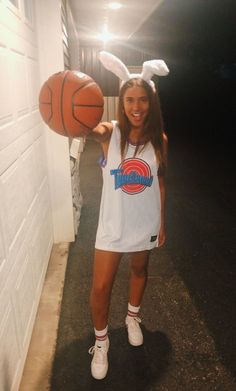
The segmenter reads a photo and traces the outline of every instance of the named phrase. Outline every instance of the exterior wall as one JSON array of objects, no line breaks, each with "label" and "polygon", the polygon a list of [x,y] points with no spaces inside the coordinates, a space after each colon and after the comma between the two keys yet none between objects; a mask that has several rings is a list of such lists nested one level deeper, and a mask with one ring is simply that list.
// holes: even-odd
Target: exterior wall
[{"label": "exterior wall", "polygon": [[61,15],[62,35],[62,41],[63,51],[64,65],[65,69],[71,69],[70,62],[69,48],[68,37],[68,25],[67,6],[67,0],[61,0]]},{"label": "exterior wall", "polygon": [[[44,124],[46,139],[46,144],[51,202],[53,223],[54,238],[54,242],[58,243],[62,241],[69,242],[74,241],[74,227],[71,180],[69,149],[69,141],[67,137],[63,137],[52,131]],[[41,85],[51,75],[59,71],[63,71],[65,67],[64,62],[63,41],[61,11],[61,4],[60,0],[43,0],[37,1],[35,0],[38,36],[38,43],[40,70],[40,75]]]},{"label": "exterior wall", "polygon": [[40,85],[38,52],[33,7],[33,3],[28,1],[17,1],[11,2],[6,0],[0,2],[0,154],[0,390],[17,390],[26,356],[44,278],[53,242],[52,210],[51,210],[44,130],[38,110],[38,94]]},{"label": "exterior wall", "polygon": [[[72,193],[73,206],[74,228],[75,234],[77,234],[80,221],[81,209],[82,209],[83,199],[81,192],[80,185],[80,178],[79,167],[81,154],[83,151],[85,141],[83,137],[80,137],[69,140],[70,146],[70,163],[71,171]],[[65,3],[66,0],[63,0],[64,6],[64,16],[62,21],[65,38],[64,39],[64,57],[66,62],[69,66],[71,70],[80,70],[79,53],[79,39],[72,13],[68,2]],[[69,57],[69,60],[66,58]]]},{"label": "exterior wall", "polygon": [[109,121],[113,120],[117,118],[118,104],[118,100],[120,99],[116,96],[107,96],[109,97],[104,97],[104,110],[103,115],[101,121]]},{"label": "exterior wall", "polygon": [[[105,68],[101,63],[98,58],[99,52],[104,48],[100,45],[97,46],[85,45],[82,43],[80,46],[80,67],[81,71],[90,76],[97,82],[100,87],[102,91],[104,96],[117,96],[119,91],[119,80],[112,72],[108,72]],[[110,51],[115,54],[117,54],[111,49]]]},{"label": "exterior wall", "polygon": [[48,129],[43,123],[38,110],[38,95],[41,85],[51,74],[64,69],[61,15],[61,0],[0,0],[0,169],[0,391],[16,391],[19,385],[29,344],[44,279],[53,243],[64,241],[69,242],[74,240],[74,229],[69,148],[68,139],[60,136]]},{"label": "exterior wall", "polygon": [[77,29],[76,31],[76,26],[71,9],[69,6],[69,2],[67,0],[66,7],[67,22],[68,34],[68,42],[70,69],[75,70],[80,70],[80,58],[79,54],[80,46],[78,34]]}]

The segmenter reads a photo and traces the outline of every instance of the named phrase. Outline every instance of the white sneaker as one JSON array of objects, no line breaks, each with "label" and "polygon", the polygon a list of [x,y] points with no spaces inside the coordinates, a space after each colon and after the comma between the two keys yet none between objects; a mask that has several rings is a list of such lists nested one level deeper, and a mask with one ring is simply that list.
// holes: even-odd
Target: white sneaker
[{"label": "white sneaker", "polygon": [[139,323],[141,323],[141,319],[137,317],[133,317],[127,316],[126,317],[125,321],[128,333],[128,339],[129,343],[133,346],[139,346],[143,344],[143,336],[142,331],[140,327]]},{"label": "white sneaker", "polygon": [[89,354],[93,355],[93,358],[91,364],[91,373],[94,378],[99,380],[104,379],[106,375],[108,370],[108,358],[107,356],[109,348],[109,340],[108,337],[106,342],[107,343],[102,346],[98,346],[98,341],[96,341],[94,346],[93,346],[88,350]]}]

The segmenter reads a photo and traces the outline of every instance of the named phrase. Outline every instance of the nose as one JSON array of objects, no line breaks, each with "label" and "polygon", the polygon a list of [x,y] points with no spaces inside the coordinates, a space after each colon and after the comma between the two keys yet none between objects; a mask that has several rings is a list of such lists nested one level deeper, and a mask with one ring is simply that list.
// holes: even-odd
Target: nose
[{"label": "nose", "polygon": [[140,104],[139,100],[135,100],[133,104],[133,108],[136,112],[137,111],[140,109]]}]

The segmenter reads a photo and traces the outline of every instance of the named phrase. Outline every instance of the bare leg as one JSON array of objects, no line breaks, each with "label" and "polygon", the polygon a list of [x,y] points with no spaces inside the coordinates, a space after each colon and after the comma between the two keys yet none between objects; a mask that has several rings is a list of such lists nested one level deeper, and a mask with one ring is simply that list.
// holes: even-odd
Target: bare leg
[{"label": "bare leg", "polygon": [[134,306],[138,307],[141,303],[147,282],[148,272],[149,257],[150,251],[144,251],[136,252],[132,254],[131,263],[130,286],[129,293],[129,303]]},{"label": "bare leg", "polygon": [[95,252],[93,272],[93,280],[91,293],[90,298],[90,302],[94,327],[98,330],[103,330],[107,326],[108,320],[108,316],[111,294],[114,281],[115,277],[121,258],[123,254],[121,253],[99,250],[96,249]]}]

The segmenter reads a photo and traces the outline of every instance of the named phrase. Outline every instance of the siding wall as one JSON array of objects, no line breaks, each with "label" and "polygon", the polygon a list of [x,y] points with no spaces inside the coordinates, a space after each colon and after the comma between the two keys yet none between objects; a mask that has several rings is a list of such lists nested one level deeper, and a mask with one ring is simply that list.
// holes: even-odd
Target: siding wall
[{"label": "siding wall", "polygon": [[81,71],[90,76],[97,82],[100,87],[102,91],[104,96],[117,96],[119,89],[119,82],[118,78],[104,68],[98,58],[99,51],[102,50],[102,47],[82,46],[81,44],[80,49],[80,67]]},{"label": "siding wall", "polygon": [[[67,137],[63,137],[52,131],[44,124],[46,143],[51,204],[52,208],[54,242],[58,243],[62,241],[66,242],[70,242],[74,240],[74,226],[71,181],[71,175],[69,151],[69,141]],[[39,56],[41,85],[48,79],[48,77],[57,72],[63,71],[65,67],[63,46],[63,42],[61,4],[61,0],[43,0],[35,1],[36,13],[37,19],[38,41],[38,46]]]},{"label": "siding wall", "polygon": [[108,122],[117,118],[118,102],[118,97],[116,96],[107,96],[109,97],[104,97],[104,110],[103,114],[102,121],[108,121]]},{"label": "siding wall", "polygon": [[51,212],[44,131],[38,108],[38,94],[40,85],[39,66],[33,2],[20,0],[12,2],[7,0],[0,0],[0,157],[0,391],[17,390],[26,355],[43,282],[53,242],[52,214]]},{"label": "siding wall", "polygon": [[67,6],[66,4],[67,2],[66,0],[62,0],[61,3],[61,12],[62,32],[62,41],[63,47],[64,65],[65,69],[71,69],[70,62],[69,47],[68,28]]},{"label": "siding wall", "polygon": [[42,120],[38,110],[38,93],[43,82],[52,74],[70,66],[70,55],[68,49],[68,34],[64,24],[67,13],[66,0],[61,5],[61,0],[0,0],[0,208],[0,391],[17,391],[19,385],[29,344],[46,271],[53,243],[74,241],[74,229],[69,148],[68,139],[60,136],[48,129]]},{"label": "siding wall", "polygon": [[[79,40],[75,24],[71,10],[69,4],[66,0],[62,0],[62,21],[63,43],[63,47],[64,61],[65,69],[79,70]],[[70,151],[71,184],[72,186],[73,213],[74,225],[74,230],[75,236],[78,232],[78,229],[80,221],[80,218],[83,201],[80,184],[80,174],[79,170],[81,153],[83,151],[85,139],[81,137],[74,139],[69,139]]]}]

